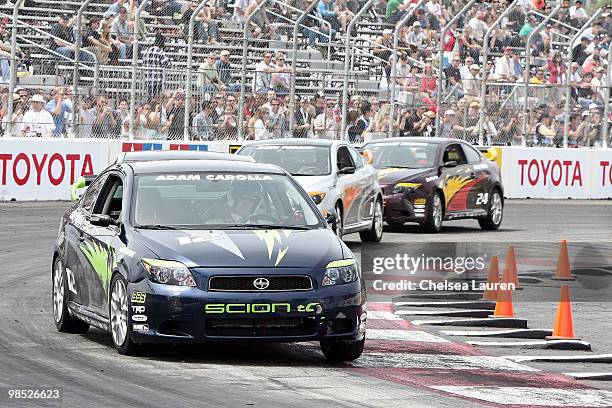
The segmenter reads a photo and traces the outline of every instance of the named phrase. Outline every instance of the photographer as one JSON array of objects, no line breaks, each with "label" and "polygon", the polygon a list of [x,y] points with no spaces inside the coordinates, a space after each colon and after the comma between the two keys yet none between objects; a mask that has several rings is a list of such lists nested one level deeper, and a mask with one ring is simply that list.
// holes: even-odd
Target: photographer
[{"label": "photographer", "polygon": [[90,110],[95,117],[92,129],[92,137],[99,138],[108,138],[113,135],[113,131],[117,125],[117,118],[116,118],[112,108],[108,104],[108,99],[104,96],[99,96],[96,101],[96,106]]}]

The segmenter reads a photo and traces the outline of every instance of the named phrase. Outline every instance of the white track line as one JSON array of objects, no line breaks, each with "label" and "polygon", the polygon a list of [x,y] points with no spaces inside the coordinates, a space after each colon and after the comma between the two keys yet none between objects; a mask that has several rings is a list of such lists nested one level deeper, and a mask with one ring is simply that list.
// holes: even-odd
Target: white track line
[{"label": "white track line", "polygon": [[404,320],[398,316],[394,313],[389,311],[369,311],[371,310],[367,311],[367,319],[370,320],[389,320],[393,321]]},{"label": "white track line", "polygon": [[483,386],[431,386],[431,388],[467,397],[503,405],[513,405],[517,404],[522,405],[577,407],[608,407],[612,405],[612,392],[608,391],[592,389],[567,389],[524,387],[505,387]]},{"label": "white track line", "polygon": [[367,340],[396,340],[416,342],[443,343],[449,343],[449,341],[445,339],[423,331],[404,330],[384,329],[368,329],[366,334]]},{"label": "white track line", "polygon": [[484,370],[513,371],[522,371],[537,372],[539,370],[498,357],[486,356],[473,356],[451,355],[399,353],[364,353],[361,358],[352,363],[353,366],[370,368],[379,367],[428,369]]}]

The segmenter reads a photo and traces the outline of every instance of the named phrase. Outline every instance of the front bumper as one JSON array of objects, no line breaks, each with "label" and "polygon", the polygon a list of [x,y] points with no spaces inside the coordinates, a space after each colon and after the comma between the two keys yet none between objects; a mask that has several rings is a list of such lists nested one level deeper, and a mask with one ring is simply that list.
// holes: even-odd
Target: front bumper
[{"label": "front bumper", "polygon": [[428,198],[426,195],[418,193],[399,193],[395,194],[386,192],[383,199],[384,207],[384,220],[391,223],[415,222],[422,223],[426,222],[427,218],[427,208]]},{"label": "front bumper", "polygon": [[131,319],[129,326],[133,340],[138,343],[157,342],[201,342],[205,341],[280,342],[310,341],[323,339],[358,340],[363,339],[366,324],[365,293],[359,282],[306,291],[284,292],[208,292],[199,288],[171,286],[153,283],[147,279],[129,285]]}]

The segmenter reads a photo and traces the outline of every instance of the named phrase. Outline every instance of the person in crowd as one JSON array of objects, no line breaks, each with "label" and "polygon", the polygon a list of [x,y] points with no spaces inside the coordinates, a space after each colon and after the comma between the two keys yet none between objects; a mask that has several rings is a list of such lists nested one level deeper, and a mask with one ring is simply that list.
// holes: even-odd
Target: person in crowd
[{"label": "person in crowd", "polygon": [[315,135],[315,138],[324,139],[337,139],[339,128],[338,124],[335,120],[333,111],[336,104],[334,100],[328,99],[326,103],[324,111],[316,117],[313,123]]},{"label": "person in crowd", "polygon": [[217,56],[213,50],[208,55],[206,60],[199,66],[198,70],[198,74],[196,83],[198,87],[202,89],[202,92],[206,92],[213,93],[217,91],[222,82],[220,78],[216,63],[217,63]]},{"label": "person in crowd", "polygon": [[216,63],[215,66],[219,75],[220,80],[227,88],[229,92],[240,92],[240,84],[234,82],[232,75],[232,69],[230,61],[230,57],[231,53],[227,50],[223,50],[220,54],[219,58]]},{"label": "person in crowd", "polygon": [[281,98],[278,98],[272,101],[272,106],[268,114],[267,130],[272,138],[280,138],[284,137],[287,133],[289,123],[287,117],[285,108],[281,106]]},{"label": "person in crowd", "polygon": [[335,0],[333,3],[333,11],[335,12],[337,20],[339,21],[340,31],[344,34],[346,33],[348,24],[356,16],[350,9],[346,0]]},{"label": "person in crowd", "polygon": [[340,30],[340,21],[338,20],[338,16],[337,12],[333,9],[333,0],[319,0],[317,7],[318,12],[320,16],[331,24],[333,30],[338,31]]},{"label": "person in crowd", "polygon": [[91,113],[94,115],[95,119],[93,124],[91,136],[97,138],[109,138],[113,136],[113,131],[117,125],[117,119],[112,108],[108,103],[108,97],[101,95],[96,98],[96,106],[91,109]]},{"label": "person in crowd", "polygon": [[285,64],[286,58],[285,53],[279,52],[276,56],[276,62],[274,71],[271,75],[270,84],[278,96],[284,96],[288,94],[290,90],[291,74],[291,68]]},{"label": "person in crowd", "polygon": [[209,101],[204,101],[201,105],[201,109],[199,113],[194,117],[192,125],[193,132],[192,136],[193,140],[204,141],[210,141],[214,139],[214,132],[215,128],[213,118],[212,119],[213,104]]},{"label": "person in crowd", "polygon": [[[114,128],[113,135],[116,137],[120,136],[123,137],[127,137],[128,133],[124,125],[127,119],[129,123],[129,102],[125,99],[120,99],[118,103],[114,112],[114,116],[116,117],[118,125]],[[150,105],[149,110],[150,112]]]},{"label": "person in crowd", "polygon": [[231,108],[226,105],[224,109],[223,115],[221,115],[217,123],[218,139],[223,140],[235,140],[237,135],[237,126],[238,128],[237,120]]},{"label": "person in crowd", "polygon": [[163,69],[171,65],[171,61],[165,53],[164,51],[165,43],[165,38],[163,34],[157,32],[153,45],[147,49],[144,55],[143,60],[145,83],[147,91],[148,97],[151,98],[159,95],[163,86]]},{"label": "person in crowd", "polygon": [[[75,46],[74,32],[72,26],[76,17],[72,17],[68,14],[62,14],[56,24],[52,26],[50,34],[50,49],[67,59],[74,60]],[[79,61],[94,62],[92,56],[81,50],[79,54]]]},{"label": "person in crowd", "polygon": [[251,138],[254,140],[266,140],[270,138],[270,134],[268,131],[268,127],[269,111],[265,108],[261,107],[256,109],[254,114],[249,122],[249,127]]},{"label": "person in crowd", "polygon": [[114,44],[118,51],[120,60],[125,60],[131,56],[133,39],[128,18],[127,8],[123,6],[119,8],[117,17],[113,22],[111,26],[111,33]]},{"label": "person in crowd", "polygon": [[63,87],[55,87],[51,93],[51,98],[46,104],[45,108],[52,116],[54,123],[53,137],[61,137],[65,135],[66,120],[68,115],[72,110],[71,105],[64,100],[65,95],[65,91]]},{"label": "person in crowd", "polygon": [[444,69],[444,73],[446,80],[446,93],[454,97],[459,98],[463,97],[464,92],[461,80],[461,73],[459,69],[461,62],[459,54],[454,54],[451,59],[451,63]]},{"label": "person in crowd", "polygon": [[55,126],[53,118],[49,112],[43,109],[46,102],[43,96],[39,94],[35,94],[30,100],[30,108],[24,115],[20,127],[21,135],[27,137],[52,137]]},{"label": "person in crowd", "polygon": [[272,53],[268,51],[264,53],[263,58],[255,67],[255,75],[254,88],[255,92],[260,93],[265,93],[272,89],[271,83],[272,77],[272,73],[276,72],[275,66],[272,62]]},{"label": "person in crowd", "polygon": [[170,123],[168,130],[168,139],[173,140],[177,140],[182,138],[184,134],[184,124],[185,116],[187,114],[185,107],[185,94],[182,89],[178,89],[173,93],[171,97],[167,102],[165,107],[166,111],[169,116],[168,120]]},{"label": "person in crowd", "polygon": [[540,117],[537,124],[536,124],[534,137],[536,137],[534,141],[537,145],[548,146],[552,146],[554,139],[558,132],[553,128],[552,119],[551,115],[547,113],[543,113]]},{"label": "person in crowd", "polygon": [[312,123],[312,116],[309,107],[309,102],[308,98],[296,96],[297,108],[294,115],[294,120],[293,137],[300,138],[309,138],[313,128]]},{"label": "person in crowd", "polygon": [[571,24],[575,27],[579,27],[583,25],[589,18],[588,14],[586,12],[582,6],[582,1],[578,0],[574,2],[574,6],[569,7],[569,15]]}]

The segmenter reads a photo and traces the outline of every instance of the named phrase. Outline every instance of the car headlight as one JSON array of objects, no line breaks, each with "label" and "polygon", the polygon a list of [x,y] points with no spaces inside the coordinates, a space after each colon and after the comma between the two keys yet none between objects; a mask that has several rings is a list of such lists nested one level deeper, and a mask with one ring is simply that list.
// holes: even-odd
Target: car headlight
[{"label": "car headlight", "polygon": [[326,194],[325,192],[308,192],[309,195],[316,205],[319,205],[323,200]]},{"label": "car headlight", "polygon": [[417,190],[421,185],[420,183],[416,183],[400,182],[402,183],[397,183],[394,187],[392,191],[393,194],[407,193],[411,193]]},{"label": "car headlight", "polygon": [[330,262],[327,266],[322,282],[322,286],[327,286],[350,283],[355,282],[359,277],[359,270],[355,259],[350,259],[346,260],[342,260]]},{"label": "car headlight", "polygon": [[155,259],[150,259],[142,258],[142,264],[149,274],[151,280],[157,283],[163,284],[195,287],[196,284],[192,274],[186,266],[180,262],[176,261],[172,261]]}]

